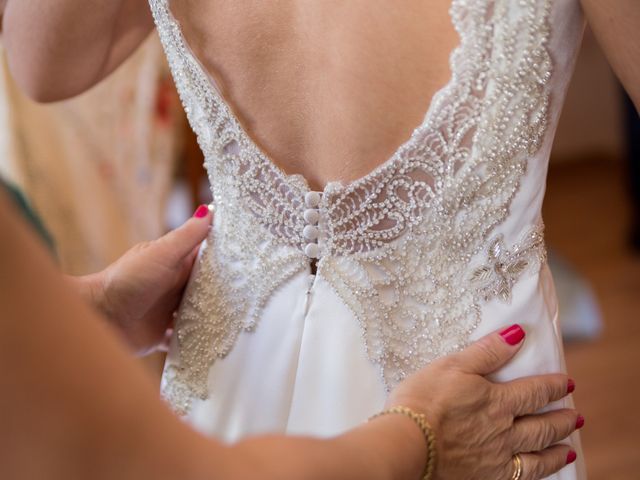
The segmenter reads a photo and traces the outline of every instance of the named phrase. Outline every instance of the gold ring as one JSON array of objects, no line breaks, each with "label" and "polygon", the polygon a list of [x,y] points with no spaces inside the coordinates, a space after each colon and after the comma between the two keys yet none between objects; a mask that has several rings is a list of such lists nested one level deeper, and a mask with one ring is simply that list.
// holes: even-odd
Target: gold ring
[{"label": "gold ring", "polygon": [[519,454],[515,454],[513,458],[514,472],[512,477],[511,480],[518,480],[521,478],[522,472],[522,462],[521,458]]}]

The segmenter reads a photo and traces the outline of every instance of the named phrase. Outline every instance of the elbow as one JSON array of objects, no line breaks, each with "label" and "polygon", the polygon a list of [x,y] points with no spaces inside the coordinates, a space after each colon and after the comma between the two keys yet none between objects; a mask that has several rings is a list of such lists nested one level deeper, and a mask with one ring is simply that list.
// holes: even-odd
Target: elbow
[{"label": "elbow", "polygon": [[24,94],[32,100],[38,103],[52,103],[64,100],[74,96],[74,95],[58,89],[53,89],[46,85],[36,82],[22,82],[24,83],[19,83]]},{"label": "elbow", "polygon": [[85,90],[77,87],[72,81],[67,82],[62,79],[58,79],[51,75],[38,71],[30,71],[26,69],[12,67],[11,62],[9,62],[9,70],[16,84],[24,94],[32,100],[39,103],[51,103],[68,99],[81,93]]},{"label": "elbow", "polygon": [[[17,20],[9,21],[8,15],[0,16],[2,36],[2,48],[10,76],[21,92],[34,101],[41,103],[49,103],[67,99],[81,93],[90,87],[80,88],[79,79],[67,66],[54,60],[49,49],[40,42],[40,44],[25,36],[25,31],[14,27],[22,22]],[[6,3],[0,0],[0,7]],[[0,15],[4,12],[0,11]]]},{"label": "elbow", "polygon": [[51,103],[67,99],[78,95],[89,89],[93,83],[87,81],[83,76],[74,74],[73,69],[60,65],[56,65],[51,62],[41,58],[31,58],[23,52],[15,52],[7,45],[6,56],[9,72],[15,83],[26,96],[38,103]]},{"label": "elbow", "polygon": [[49,89],[43,86],[36,84],[25,82],[21,82],[16,79],[16,83],[20,86],[20,89],[27,97],[35,102],[45,104],[52,103],[66,99],[73,95],[66,95],[58,91]]}]

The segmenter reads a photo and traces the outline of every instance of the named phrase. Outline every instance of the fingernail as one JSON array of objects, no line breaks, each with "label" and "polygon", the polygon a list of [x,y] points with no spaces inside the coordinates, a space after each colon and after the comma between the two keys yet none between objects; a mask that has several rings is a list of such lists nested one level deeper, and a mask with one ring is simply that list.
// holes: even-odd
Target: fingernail
[{"label": "fingernail", "polygon": [[514,346],[521,342],[525,336],[525,332],[517,323],[500,332],[500,334],[505,341],[510,345]]},{"label": "fingernail", "polygon": [[572,463],[576,460],[577,456],[576,452],[572,450],[568,453],[567,457],[566,462],[567,465]]},{"label": "fingernail", "polygon": [[568,379],[567,386],[567,392],[568,394],[572,393],[575,389],[575,381],[572,379]]},{"label": "fingernail", "polygon": [[204,205],[204,204],[199,206],[196,210],[193,215],[194,218],[201,218],[205,217],[208,213],[209,211],[207,205]]},{"label": "fingernail", "polygon": [[579,415],[577,419],[575,428],[578,429],[582,428],[584,426],[585,420],[583,416],[581,415]]}]

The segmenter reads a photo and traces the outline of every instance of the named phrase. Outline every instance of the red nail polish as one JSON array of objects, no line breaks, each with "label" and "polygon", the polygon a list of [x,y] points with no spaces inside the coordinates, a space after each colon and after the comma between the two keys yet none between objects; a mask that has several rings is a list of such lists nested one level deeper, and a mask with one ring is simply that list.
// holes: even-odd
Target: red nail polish
[{"label": "red nail polish", "polygon": [[572,450],[568,453],[567,457],[566,462],[567,465],[572,463],[576,460],[577,456],[576,452]]},{"label": "red nail polish", "polygon": [[579,415],[576,422],[576,427],[574,428],[578,429],[582,428],[584,426],[585,420],[583,416],[581,415]]},{"label": "red nail polish", "polygon": [[567,386],[567,392],[568,394],[572,393],[575,389],[575,381],[572,379],[568,379]]},{"label": "red nail polish", "polygon": [[514,346],[521,342],[525,336],[525,332],[517,323],[500,332],[500,334],[505,341],[510,345]]},{"label": "red nail polish", "polygon": [[200,205],[196,210],[193,215],[193,217],[197,218],[201,218],[205,217],[208,213],[208,209],[207,205]]}]

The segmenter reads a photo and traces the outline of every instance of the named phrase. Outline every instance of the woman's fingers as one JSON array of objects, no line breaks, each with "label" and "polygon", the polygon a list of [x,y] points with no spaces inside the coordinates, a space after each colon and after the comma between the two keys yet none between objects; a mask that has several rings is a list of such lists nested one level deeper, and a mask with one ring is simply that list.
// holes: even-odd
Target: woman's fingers
[{"label": "woman's fingers", "polygon": [[[555,473],[576,460],[576,453],[570,446],[558,444],[535,453],[526,453],[520,454],[522,469],[522,474],[519,480],[541,480]],[[509,476],[505,478],[513,478],[513,472],[511,471]]]},{"label": "woman's fingers", "polygon": [[521,378],[502,384],[495,385],[500,389],[505,403],[505,407],[511,411],[514,417],[517,417],[534,413],[538,411],[550,403],[561,399],[572,392],[575,384],[565,374],[548,374]]},{"label": "woman's fingers", "polygon": [[459,353],[451,356],[451,360],[462,370],[466,372],[481,375],[487,375],[497,370],[503,366],[516,354],[520,347],[525,336],[525,332],[519,325],[515,324],[507,328],[492,333],[481,338]]},{"label": "woman's fingers", "polygon": [[196,211],[193,217],[186,221],[183,225],[168,233],[153,243],[158,247],[158,251],[161,251],[168,264],[177,266],[186,257],[207,237],[213,216],[206,205],[201,205]]},{"label": "woman's fingers", "polygon": [[530,415],[518,418],[514,423],[511,434],[511,444],[514,452],[536,452],[544,449],[565,439],[573,432],[584,425],[584,418],[578,414],[578,412],[572,409],[563,409],[537,415]]}]

